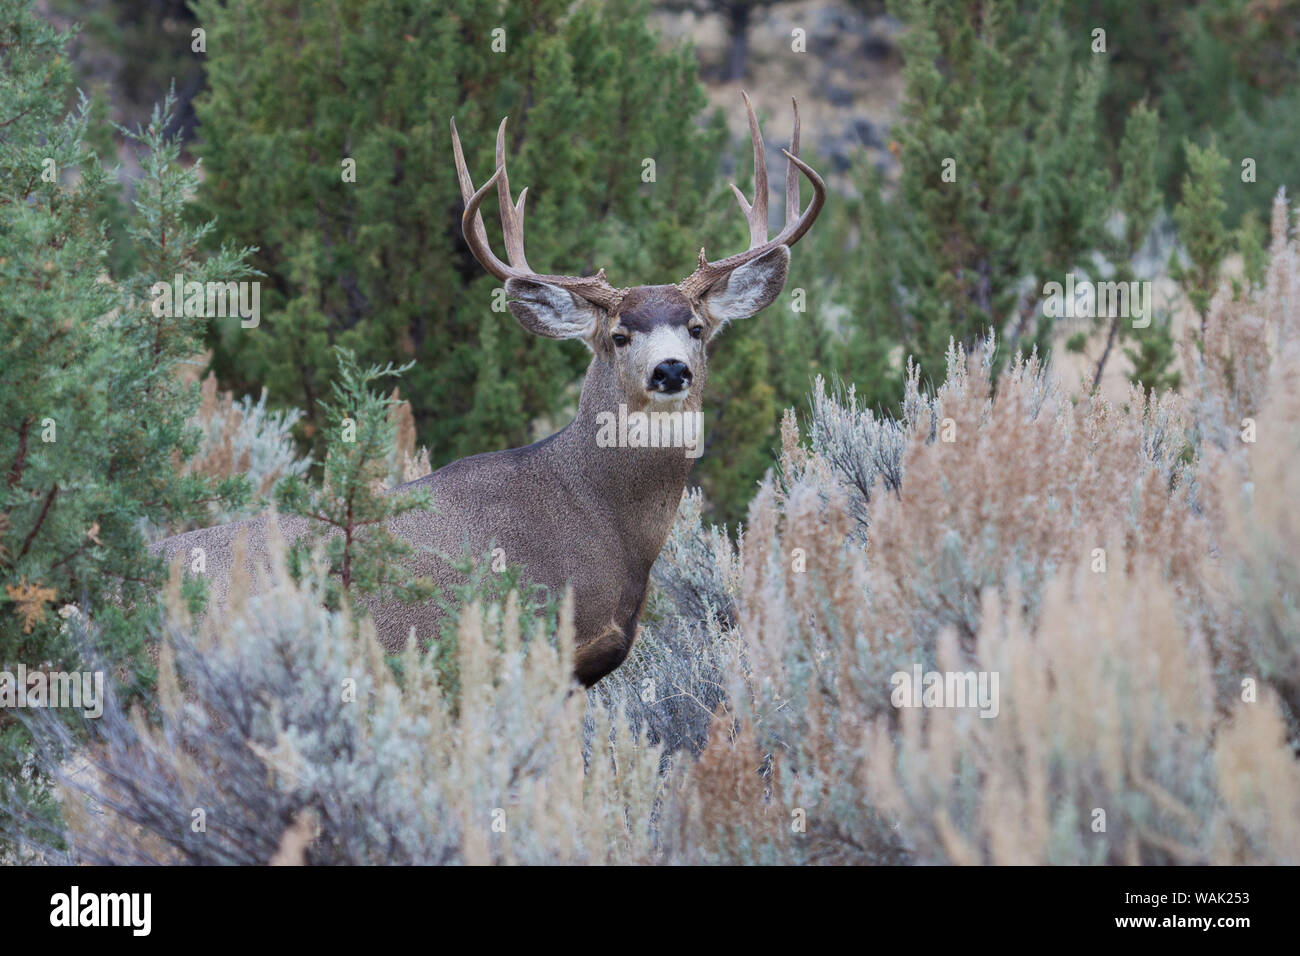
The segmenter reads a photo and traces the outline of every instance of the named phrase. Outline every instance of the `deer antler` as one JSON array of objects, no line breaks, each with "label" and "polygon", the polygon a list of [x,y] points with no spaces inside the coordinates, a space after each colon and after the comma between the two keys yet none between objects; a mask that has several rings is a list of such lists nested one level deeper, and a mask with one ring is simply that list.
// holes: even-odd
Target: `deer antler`
[{"label": "deer antler", "polygon": [[[761,132],[752,104],[747,95],[742,92],[747,111],[753,149],[755,173],[755,195],[753,203],[748,202],[735,184],[731,185],[749,225],[751,247],[746,251],[715,262],[707,261],[704,249],[700,250],[697,270],[677,285],[691,299],[699,297],[720,279],[742,265],[758,258],[780,245],[792,246],[809,230],[824,205],[826,193],[825,183],[817,173],[799,158],[800,123],[797,103],[792,96],[794,111],[794,128],[790,150],[781,150],[787,158],[786,193],[786,223],[780,234],[772,240],[767,239],[768,180],[765,154]],[[810,180],[814,193],[808,208],[799,213],[799,185],[796,168]]]},{"label": "deer antler", "polygon": [[[505,140],[506,118],[501,121],[496,142],[496,172],[476,192],[467,169],[454,118],[451,122],[452,143],[458,180],[465,207],[462,217],[462,226],[466,241],[476,259],[490,274],[503,281],[513,278],[532,280],[562,287],[590,302],[610,310],[615,309],[627,290],[613,287],[607,280],[603,268],[593,276],[550,275],[534,273],[526,261],[523,224],[527,188],[521,191],[517,203],[512,203],[505,159]],[[503,263],[491,250],[479,208],[488,191],[497,187],[499,208],[508,263]]]}]

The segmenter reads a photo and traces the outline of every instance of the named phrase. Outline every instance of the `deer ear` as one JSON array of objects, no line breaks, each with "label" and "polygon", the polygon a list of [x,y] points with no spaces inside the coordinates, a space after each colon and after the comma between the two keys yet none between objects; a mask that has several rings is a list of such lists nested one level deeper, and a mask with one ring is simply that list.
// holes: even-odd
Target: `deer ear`
[{"label": "deer ear", "polygon": [[595,328],[601,312],[597,306],[561,287],[528,279],[510,278],[505,285],[510,311],[525,329],[535,334],[557,339],[586,338]]},{"label": "deer ear", "polygon": [[782,291],[787,278],[790,259],[790,249],[782,244],[759,258],[740,266],[713,284],[701,298],[702,307],[718,328],[730,321],[751,317],[772,303]]}]

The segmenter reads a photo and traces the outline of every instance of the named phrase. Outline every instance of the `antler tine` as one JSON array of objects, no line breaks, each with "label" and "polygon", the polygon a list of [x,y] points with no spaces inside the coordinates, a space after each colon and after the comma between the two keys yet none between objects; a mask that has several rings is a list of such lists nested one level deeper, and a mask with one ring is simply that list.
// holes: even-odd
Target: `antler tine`
[{"label": "antler tine", "polygon": [[525,277],[522,270],[513,269],[498,258],[492,250],[483,227],[479,208],[488,191],[498,186],[504,171],[504,167],[498,167],[494,174],[476,191],[466,201],[462,219],[462,227],[468,244],[475,257],[485,269],[495,277],[503,281],[512,278]]},{"label": "antler tine", "polygon": [[748,122],[753,150],[755,195],[752,206],[744,200],[739,190],[732,184],[733,189],[741,200],[741,205],[749,224],[751,248],[763,244],[768,238],[768,224],[767,220],[769,191],[765,149],[760,127],[752,104],[747,94],[742,90],[742,97],[746,106]]},{"label": "antler tine", "polygon": [[[824,182],[814,170],[789,150],[783,149],[788,161],[794,164],[813,183],[814,195],[808,206],[795,222],[786,224],[782,232],[772,244],[779,242],[787,246],[792,246],[808,232],[824,205],[826,196],[826,187]],[[798,189],[796,180],[796,195]]]},{"label": "antler tine", "polygon": [[[453,152],[459,185],[465,207],[462,216],[462,227],[467,244],[478,262],[494,277],[503,281],[514,279],[530,280],[563,287],[595,304],[611,310],[616,309],[627,290],[611,286],[602,268],[593,276],[552,275],[535,273],[527,264],[524,249],[523,224],[527,189],[522,190],[517,201],[512,206],[504,155],[505,119],[499,126],[497,142],[497,167],[492,177],[475,191],[468,170],[453,117],[451,124]],[[481,216],[480,207],[487,193],[493,188],[497,189],[503,230],[509,263],[503,262],[492,251]]]},{"label": "antler tine", "polygon": [[[786,201],[785,222],[788,225],[798,217],[800,203],[798,174],[794,164],[787,160],[786,183]],[[794,121],[790,152],[794,156],[799,156],[800,140],[800,122],[797,101],[792,95],[792,102],[794,117]]]},{"label": "antler tine", "polygon": [[505,150],[505,133],[508,117],[504,117],[499,126],[496,143],[496,165],[501,171],[498,192],[499,208],[508,260],[511,266],[528,272],[532,271],[526,262],[523,226],[523,199],[527,189],[520,193],[520,206],[513,206],[506,165]]},{"label": "antler tine", "polygon": [[[459,186],[463,201],[468,209],[475,190],[468,171],[454,118],[450,122],[454,158]],[[478,252],[479,248],[490,250],[482,217],[476,213],[472,220],[463,218],[462,225],[467,242],[481,263],[483,261]]]},{"label": "antler tine", "polygon": [[[707,260],[705,253],[701,248],[697,269],[677,286],[691,298],[698,297],[721,278],[737,268],[766,254],[779,245],[791,246],[806,234],[824,206],[826,195],[826,184],[815,171],[798,157],[800,124],[796,101],[791,150],[782,150],[788,161],[786,183],[786,222],[780,234],[773,239],[766,240],[767,179],[765,162],[761,162],[761,136],[749,97],[742,93],[746,104],[755,150],[756,196],[752,207],[734,185],[732,186],[750,223],[751,243],[747,251],[713,262]],[[799,184],[796,171],[803,173],[813,186],[814,193],[808,207],[799,213]],[[760,209],[762,225],[758,225]]]}]

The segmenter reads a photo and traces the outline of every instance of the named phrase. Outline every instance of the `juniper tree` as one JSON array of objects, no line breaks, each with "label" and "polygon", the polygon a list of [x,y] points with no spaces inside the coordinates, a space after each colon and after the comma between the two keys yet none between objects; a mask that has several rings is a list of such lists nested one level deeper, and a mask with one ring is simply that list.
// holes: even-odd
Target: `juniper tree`
[{"label": "juniper tree", "polygon": [[1234,234],[1235,243],[1243,261],[1243,281],[1246,286],[1259,285],[1264,281],[1268,260],[1268,250],[1266,246],[1267,231],[1257,215],[1252,210],[1244,214],[1240,224]]},{"label": "juniper tree", "polygon": [[1254,211],[1248,208],[1235,229],[1229,229],[1226,220],[1230,204],[1225,198],[1224,182],[1236,183],[1231,164],[1214,143],[1202,148],[1189,142],[1185,144],[1188,172],[1183,183],[1182,198],[1173,211],[1180,238],[1188,262],[1182,263],[1175,252],[1171,257],[1170,272],[1198,313],[1202,335],[1211,301],[1222,280],[1221,269],[1224,256],[1235,251],[1242,256],[1242,278],[1232,278],[1233,295],[1238,298],[1263,281],[1268,258],[1265,247],[1266,231]]},{"label": "juniper tree", "polygon": [[[1064,5],[1065,28],[1080,41],[1071,50],[1074,63],[1105,57],[1111,75],[1102,100],[1103,140],[1114,164],[1132,104],[1146,98],[1158,113],[1164,134],[1156,144],[1157,183],[1167,206],[1173,207],[1188,169],[1183,141],[1203,143],[1214,137],[1235,166],[1248,158],[1259,185],[1226,193],[1226,221],[1234,224],[1250,208],[1266,220],[1270,201],[1278,188],[1300,180],[1300,166],[1294,148],[1293,119],[1300,105],[1300,31],[1296,29],[1295,3],[1259,3],[1252,0],[1092,0]],[[1094,52],[1090,39],[1097,29],[1104,30],[1105,53]]]},{"label": "juniper tree", "polygon": [[[1161,202],[1157,179],[1158,115],[1144,103],[1139,103],[1131,110],[1119,150],[1120,173],[1115,186],[1114,208],[1122,217],[1122,228],[1116,233],[1108,231],[1104,237],[1103,250],[1114,271],[1112,282],[1129,283],[1139,278],[1134,273],[1133,262],[1150,231]],[[1107,325],[1106,341],[1094,374],[1093,387],[1099,385],[1109,357],[1118,343],[1131,366],[1128,377],[1148,389],[1177,388],[1179,374],[1167,372],[1174,357],[1174,346],[1168,316],[1155,316],[1153,310],[1146,328],[1136,328],[1128,316],[1116,315],[1103,320]]]},{"label": "juniper tree", "polygon": [[[1105,80],[1101,65],[1061,73],[1068,40],[1061,31],[1059,4],[1049,3],[1027,13],[1011,0],[985,0],[953,6],[921,0],[900,0],[894,10],[909,28],[903,39],[905,94],[892,146],[902,165],[897,195],[867,210],[872,226],[847,292],[855,322],[880,330],[903,349],[892,354],[882,345],[863,340],[857,346],[876,368],[889,361],[888,392],[876,392],[876,382],[851,376],[869,405],[893,398],[903,356],[915,355],[926,378],[942,372],[950,337],[969,344],[990,328],[1008,328],[1011,345],[1047,344],[1049,328],[1035,313],[1037,296],[1027,292],[1026,278],[1059,277],[1096,244],[1104,218],[1106,179],[1098,159],[1096,103]],[[861,191],[876,189],[875,177],[866,170]]]},{"label": "juniper tree", "polygon": [[1185,266],[1175,258],[1171,261],[1171,274],[1181,287],[1199,316],[1203,332],[1210,301],[1218,285],[1220,263],[1228,248],[1228,231],[1224,221],[1226,203],[1223,197],[1223,182],[1230,165],[1213,144],[1203,148],[1188,141],[1185,145],[1188,171],[1183,183],[1182,198],[1172,213],[1178,228],[1180,242],[1185,250],[1189,261]]},{"label": "juniper tree", "polygon": [[[728,331],[714,355],[718,358],[728,385],[724,400],[712,392],[715,376],[711,368],[709,374],[711,409],[705,424],[703,467],[712,480],[706,484],[716,519],[725,522],[741,520],[759,480],[773,461],[772,442],[782,406],[772,381],[772,368],[783,364],[785,359],[770,341],[765,341],[751,330],[750,334],[731,336]],[[775,324],[792,322],[792,317],[787,313],[774,316]],[[780,313],[782,304],[780,299],[769,309]]]},{"label": "juniper tree", "polygon": [[360,611],[359,599],[370,594],[412,603],[432,596],[432,585],[413,576],[402,562],[413,553],[410,544],[388,532],[388,520],[409,511],[434,507],[428,492],[409,491],[399,494],[385,494],[398,425],[389,411],[400,402],[395,395],[383,396],[372,389],[382,380],[409,372],[412,362],[396,369],[391,364],[361,368],[351,350],[338,348],[338,375],[331,385],[332,400],[320,402],[327,450],[320,486],[314,486],[299,476],[288,477],[276,491],[281,512],[307,518],[312,530],[290,547],[290,570],[301,579],[315,547],[323,541],[330,575],[324,603],[333,611],[347,598]]},{"label": "juniper tree", "polygon": [[[157,616],[155,596],[164,570],[147,552],[145,532],[193,517],[215,496],[233,504],[247,491],[240,478],[214,484],[177,467],[193,451],[198,433],[187,422],[197,403],[197,387],[181,387],[174,375],[177,361],[200,350],[203,318],[164,319],[154,315],[147,289],[179,272],[195,280],[238,278],[244,268],[241,251],[225,250],[208,258],[197,251],[207,229],[186,226],[182,208],[198,177],[176,164],[177,146],[163,134],[171,102],[155,112],[150,125],[134,134],[146,148],[130,234],[140,271],[117,279],[106,272],[110,249],[104,224],[107,176],[87,142],[90,105],[84,98],[73,112],[62,115],[71,75],[65,49],[70,37],[33,16],[23,0],[0,0],[0,339],[0,470],[0,665],[80,671],[87,658],[132,682],[149,677],[141,647]],[[20,789],[17,800],[41,801],[44,783],[17,773],[26,749],[26,736],[11,710],[0,709],[0,781]]]}]

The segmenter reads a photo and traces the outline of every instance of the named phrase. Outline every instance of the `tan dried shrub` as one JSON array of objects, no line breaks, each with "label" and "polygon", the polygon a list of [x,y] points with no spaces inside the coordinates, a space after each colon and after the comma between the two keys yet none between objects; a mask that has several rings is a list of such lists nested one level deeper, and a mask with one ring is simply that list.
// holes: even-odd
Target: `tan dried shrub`
[{"label": "tan dried shrub", "polygon": [[427,447],[416,448],[416,427],[413,412],[409,401],[400,400],[400,391],[395,387],[391,396],[396,402],[389,408],[388,419],[397,425],[396,438],[389,464],[388,486],[393,487],[423,477],[433,472]]},{"label": "tan dried shrub", "polygon": [[[111,699],[79,773],[56,767],[69,827],[69,860],[94,863],[471,863],[624,863],[649,861],[653,855],[651,817],[664,786],[659,749],[626,732],[618,715],[595,708],[595,730],[584,773],[583,726],[588,702],[572,689],[572,612],[566,603],[556,633],[536,632],[539,622],[523,621],[513,593],[504,605],[470,606],[461,618],[457,642],[464,690],[455,702],[442,693],[432,664],[412,649],[395,662],[386,661],[369,625],[322,607],[319,575],[299,587],[284,568],[282,543],[274,542],[271,578],[255,597],[247,587],[235,586],[224,615],[210,615],[198,626],[188,619],[173,581],[167,651],[160,656],[156,721]],[[60,723],[52,720],[44,730],[70,741]],[[192,829],[195,809],[203,810],[203,830]]]},{"label": "tan dried shrub", "polygon": [[[807,837],[787,845],[790,860],[1081,863],[1300,862],[1295,823],[1300,797],[1295,751],[1300,735],[1300,565],[1293,503],[1300,494],[1300,342],[1300,257],[1281,195],[1273,219],[1272,260],[1264,285],[1237,299],[1222,291],[1210,309],[1204,353],[1192,342],[1185,354],[1194,374],[1182,396],[1148,396],[1134,390],[1120,407],[1095,398],[1071,404],[1033,357],[1014,360],[993,386],[988,350],[971,358],[953,348],[946,380],[930,399],[910,379],[903,420],[893,428],[817,386],[806,442],[792,416],[782,424],[782,470],[753,500],[742,552],[739,628],[752,669],[731,683],[738,741],[752,736],[773,784],[764,797],[773,806],[797,792],[808,813]],[[1002,696],[997,718],[982,718],[970,709],[895,707],[890,678],[915,666],[946,673],[998,674]],[[699,764],[692,773],[698,792],[725,793],[742,759]]]}]

